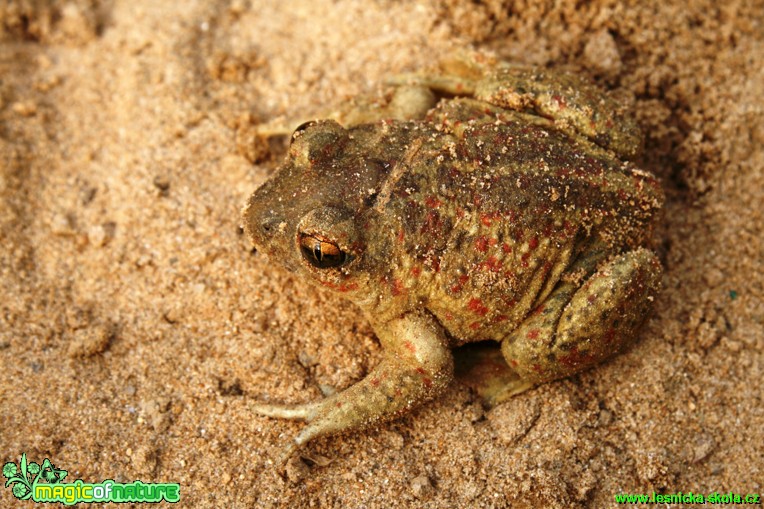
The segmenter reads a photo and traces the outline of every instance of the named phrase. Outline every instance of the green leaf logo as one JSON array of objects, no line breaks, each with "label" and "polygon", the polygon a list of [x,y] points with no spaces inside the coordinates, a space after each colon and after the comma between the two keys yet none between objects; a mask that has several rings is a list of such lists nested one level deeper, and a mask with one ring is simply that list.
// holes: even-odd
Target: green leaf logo
[{"label": "green leaf logo", "polygon": [[7,479],[5,483],[5,487],[11,487],[12,492],[15,497],[21,500],[30,499],[33,493],[34,486],[41,482],[45,482],[51,484],[56,484],[62,482],[68,474],[68,471],[57,468],[46,458],[41,465],[35,462],[28,462],[25,454],[23,452],[19,466],[12,462],[5,463],[2,468],[3,476]]},{"label": "green leaf logo", "polygon": [[5,487],[11,486],[12,492],[15,497],[21,500],[25,500],[30,498],[32,494],[32,484],[36,481],[36,477],[30,473],[25,452],[21,456],[20,468],[18,468],[15,463],[9,462],[3,466],[3,476],[7,478]]}]

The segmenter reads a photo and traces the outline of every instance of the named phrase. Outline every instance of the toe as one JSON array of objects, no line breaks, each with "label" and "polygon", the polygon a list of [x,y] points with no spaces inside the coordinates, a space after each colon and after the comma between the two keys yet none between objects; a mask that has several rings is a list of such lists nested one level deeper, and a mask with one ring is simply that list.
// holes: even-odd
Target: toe
[{"label": "toe", "polygon": [[255,413],[266,416],[285,419],[309,421],[315,415],[318,404],[313,403],[294,405],[282,405],[262,403],[252,403],[249,408]]}]

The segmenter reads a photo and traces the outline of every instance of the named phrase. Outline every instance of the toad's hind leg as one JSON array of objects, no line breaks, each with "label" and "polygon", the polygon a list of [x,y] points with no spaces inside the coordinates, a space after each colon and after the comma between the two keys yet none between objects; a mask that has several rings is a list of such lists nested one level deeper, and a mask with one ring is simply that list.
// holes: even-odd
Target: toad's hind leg
[{"label": "toad's hind leg", "polygon": [[634,339],[638,329],[648,312],[660,285],[661,267],[652,251],[641,248],[622,254],[606,263],[588,277],[580,287],[571,282],[561,281],[547,299],[509,336],[502,341],[502,352],[507,362],[523,379],[533,383],[541,383],[565,377],[595,365],[618,351]]},{"label": "toad's hind leg", "polygon": [[640,153],[642,146],[642,134],[626,102],[616,100],[591,82],[572,72],[549,70],[520,65],[504,64],[492,70],[476,85],[475,98],[503,107],[516,110],[530,110],[553,120],[559,129],[588,138],[599,146],[612,150],[623,158],[632,159]]},{"label": "toad's hind leg", "polygon": [[451,61],[427,73],[405,74],[392,79],[392,83],[426,86],[441,94],[471,97],[510,110],[529,112],[553,120],[556,128],[576,136],[582,136],[605,148],[612,150],[623,158],[632,159],[640,153],[642,146],[642,133],[626,103],[615,99],[591,82],[572,72],[505,63],[487,65],[471,62],[468,58],[458,67]]},{"label": "toad's hind leg", "polygon": [[257,414],[273,417],[307,421],[307,425],[285,449],[279,463],[283,464],[297,449],[315,438],[356,429],[400,415],[412,407],[436,396],[444,390],[453,378],[453,361],[445,333],[435,318],[426,313],[411,313],[385,324],[376,331],[385,349],[385,358],[364,379],[343,391],[321,401],[300,405],[278,405],[262,403],[253,403],[250,408]]}]

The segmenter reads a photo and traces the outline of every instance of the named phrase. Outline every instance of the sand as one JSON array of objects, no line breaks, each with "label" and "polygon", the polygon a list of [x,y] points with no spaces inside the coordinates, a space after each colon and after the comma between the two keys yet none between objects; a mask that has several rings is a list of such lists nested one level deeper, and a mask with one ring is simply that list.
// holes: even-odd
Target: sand
[{"label": "sand", "polygon": [[[76,480],[180,482],[183,507],[611,507],[617,492],[764,493],[764,408],[761,385],[764,368],[764,222],[764,2],[674,0],[631,3],[524,0],[520,2],[437,0],[417,2],[298,0],[290,2],[176,2],[87,0],[3,1],[0,12],[0,462],[49,459]],[[415,69],[470,45],[517,62],[576,68],[613,92],[633,96],[647,143],[640,164],[660,177],[668,198],[654,244],[665,267],[664,288],[636,346],[607,364],[573,378],[534,389],[488,411],[467,387],[455,383],[443,397],[396,421],[361,433],[315,441],[283,481],[272,466],[280,448],[302,425],[254,416],[246,407],[254,399],[295,402],[318,398],[326,390],[339,390],[362,378],[381,358],[381,348],[359,311],[334,295],[301,282],[254,251],[240,229],[239,207],[278,165],[278,156],[253,164],[252,125],[284,115],[308,115],[355,93],[372,90],[389,75]],[[2,507],[31,507],[1,489]]]}]

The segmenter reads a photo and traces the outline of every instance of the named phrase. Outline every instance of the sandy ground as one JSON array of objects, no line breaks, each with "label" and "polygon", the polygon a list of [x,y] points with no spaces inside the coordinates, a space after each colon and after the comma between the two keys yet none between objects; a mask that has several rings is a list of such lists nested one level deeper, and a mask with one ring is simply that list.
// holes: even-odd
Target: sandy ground
[{"label": "sandy ground", "polygon": [[[764,222],[764,6],[762,2],[696,0],[636,2],[628,8],[615,1],[575,2],[571,0],[372,2],[313,0],[176,2],[87,0],[1,1],[0,14],[0,462],[49,458],[74,479],[179,482],[183,507],[611,507],[618,492],[764,492],[764,304]],[[505,60],[576,67],[605,87],[636,96],[639,122],[648,136],[642,165],[662,178],[668,201],[654,244],[665,266],[664,290],[637,346],[611,362],[568,380],[539,387],[486,412],[472,391],[456,383],[443,397],[399,420],[362,433],[316,441],[306,451],[324,467],[308,461],[291,466],[291,482],[277,476],[271,462],[301,425],[258,417],[247,411],[247,402],[259,398],[295,402],[321,397],[321,389],[341,389],[360,379],[381,357],[380,347],[359,311],[339,298],[298,281],[254,252],[240,230],[239,210],[248,195],[270,175],[278,161],[252,162],[251,125],[284,114],[306,114],[371,88],[391,74],[415,69],[467,45],[494,51]],[[30,507],[2,489],[0,506]]]}]

